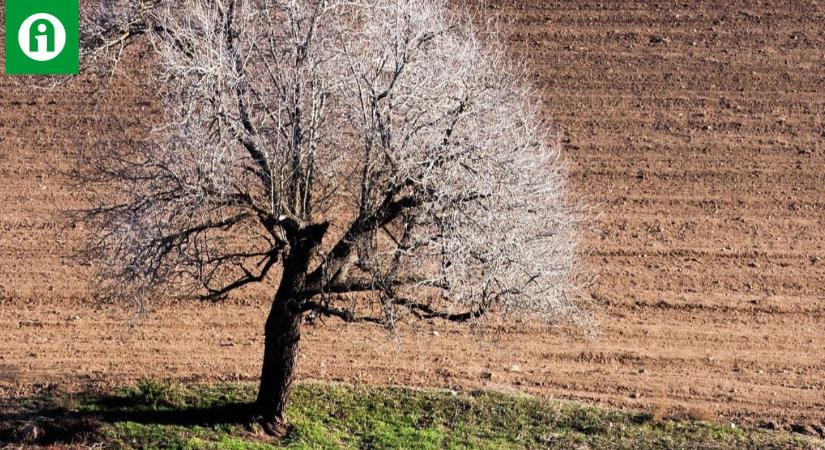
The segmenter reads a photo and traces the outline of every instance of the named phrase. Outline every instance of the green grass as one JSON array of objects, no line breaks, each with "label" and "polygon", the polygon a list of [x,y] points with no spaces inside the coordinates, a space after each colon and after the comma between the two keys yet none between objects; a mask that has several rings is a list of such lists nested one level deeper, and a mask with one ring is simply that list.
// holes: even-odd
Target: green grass
[{"label": "green grass", "polygon": [[462,395],[441,391],[425,391],[397,388],[358,387],[305,383],[295,387],[288,416],[294,428],[284,441],[277,443],[268,440],[257,427],[239,421],[231,424],[234,413],[249,411],[243,404],[254,399],[254,386],[243,384],[185,387],[145,381],[134,388],[122,389],[109,396],[78,395],[59,399],[57,404],[79,416],[97,417],[99,427],[91,440],[103,443],[106,448],[181,449],[395,449],[625,449],[663,449],[824,448],[820,442],[798,436],[742,429],[701,422],[654,421],[648,414],[606,409],[569,402],[549,402],[527,397],[484,392]]}]

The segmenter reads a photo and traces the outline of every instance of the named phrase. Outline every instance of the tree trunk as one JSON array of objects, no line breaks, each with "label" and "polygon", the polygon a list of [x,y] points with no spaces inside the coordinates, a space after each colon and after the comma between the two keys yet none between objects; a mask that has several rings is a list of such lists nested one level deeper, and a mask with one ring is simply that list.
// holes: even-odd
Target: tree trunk
[{"label": "tree trunk", "polygon": [[289,429],[285,416],[286,407],[294,377],[299,347],[302,314],[293,311],[294,299],[287,297],[281,297],[281,289],[276,297],[265,328],[265,342],[263,364],[257,403],[263,426],[267,433],[279,437],[284,437]]},{"label": "tree trunk", "polygon": [[301,229],[291,229],[290,249],[284,260],[284,268],[280,284],[272,305],[265,327],[265,339],[264,354],[258,398],[256,404],[266,433],[283,438],[289,430],[285,415],[286,407],[294,377],[298,354],[302,317],[299,294],[304,290],[308,266],[312,252],[321,241],[329,225],[325,223]]}]

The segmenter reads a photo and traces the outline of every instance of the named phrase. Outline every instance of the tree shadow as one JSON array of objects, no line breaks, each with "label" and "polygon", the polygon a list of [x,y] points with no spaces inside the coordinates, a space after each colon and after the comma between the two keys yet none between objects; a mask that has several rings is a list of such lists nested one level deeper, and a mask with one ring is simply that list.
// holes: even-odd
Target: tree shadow
[{"label": "tree shadow", "polygon": [[99,397],[87,397],[95,407],[93,411],[77,410],[62,406],[54,406],[55,400],[43,398],[29,398],[5,400],[0,405],[0,447],[7,444],[50,445],[73,444],[86,444],[100,441],[105,438],[101,432],[104,425],[126,422],[149,425],[192,427],[196,426],[209,427],[220,425],[242,425],[251,424],[254,418],[254,404],[247,402],[235,402],[205,407],[167,407],[155,408],[149,407],[137,399],[115,396],[101,396]]},{"label": "tree shadow", "polygon": [[104,423],[129,422],[150,425],[205,426],[213,426],[223,424],[246,424],[252,420],[254,413],[254,404],[247,402],[228,403],[209,407],[189,407],[140,410],[134,402],[127,398],[110,396],[103,398],[96,403],[106,408],[102,412],[86,413],[96,417]]}]

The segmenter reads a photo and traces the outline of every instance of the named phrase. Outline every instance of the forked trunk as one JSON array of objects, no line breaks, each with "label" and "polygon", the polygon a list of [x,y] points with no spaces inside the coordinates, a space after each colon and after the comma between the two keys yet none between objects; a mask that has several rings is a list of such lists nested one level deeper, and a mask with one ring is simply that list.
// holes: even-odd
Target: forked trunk
[{"label": "forked trunk", "polygon": [[284,437],[289,429],[285,415],[287,403],[294,378],[299,348],[302,314],[298,308],[300,301],[299,294],[303,291],[311,253],[321,241],[329,224],[321,224],[294,231],[290,251],[284,259],[284,271],[265,326],[265,339],[264,354],[259,391],[257,401],[257,407],[265,432],[278,437]]}]

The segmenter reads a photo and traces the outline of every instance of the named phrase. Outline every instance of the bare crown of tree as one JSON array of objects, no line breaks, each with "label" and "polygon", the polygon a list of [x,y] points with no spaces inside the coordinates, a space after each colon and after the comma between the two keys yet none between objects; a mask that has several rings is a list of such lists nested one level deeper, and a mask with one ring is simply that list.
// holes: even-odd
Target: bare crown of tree
[{"label": "bare crown of tree", "polygon": [[[123,294],[142,298],[164,287],[191,287],[207,298],[218,299],[243,286],[281,276],[279,291],[294,310],[391,325],[399,313],[461,321],[476,318],[490,310],[551,320],[575,315],[575,306],[567,299],[575,252],[574,216],[565,205],[564,168],[555,136],[542,118],[537,94],[532,93],[521,69],[508,58],[502,46],[439,0],[249,0],[158,2],[115,0],[89,13],[91,34],[84,37],[88,59],[119,52],[139,35],[155,50],[157,97],[165,109],[149,144],[116,152],[96,169],[121,186],[118,201],[96,208],[90,217],[99,233],[92,250],[104,275]],[[374,308],[358,313],[343,298],[352,293],[367,293]]]}]

